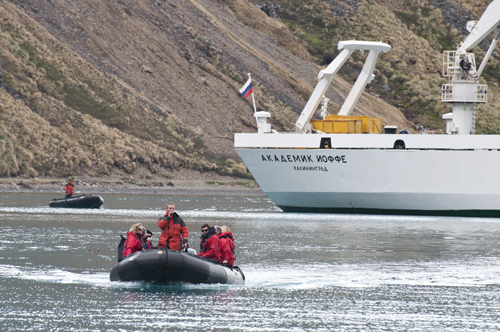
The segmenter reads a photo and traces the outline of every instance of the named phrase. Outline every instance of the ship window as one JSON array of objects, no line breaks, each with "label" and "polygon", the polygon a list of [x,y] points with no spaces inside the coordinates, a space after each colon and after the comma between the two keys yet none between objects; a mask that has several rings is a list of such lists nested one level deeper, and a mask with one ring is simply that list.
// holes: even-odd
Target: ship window
[{"label": "ship window", "polygon": [[396,149],[406,149],[405,142],[403,140],[399,140],[399,139],[395,141],[394,144],[393,148]]},{"label": "ship window", "polygon": [[322,137],[320,143],[320,149],[331,149],[331,138],[329,137]]}]

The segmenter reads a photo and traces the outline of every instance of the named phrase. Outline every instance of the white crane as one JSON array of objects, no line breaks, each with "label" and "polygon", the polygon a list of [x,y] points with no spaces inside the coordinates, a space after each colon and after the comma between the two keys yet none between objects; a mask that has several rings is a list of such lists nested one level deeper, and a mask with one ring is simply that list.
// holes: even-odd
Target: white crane
[{"label": "white crane", "polygon": [[295,126],[295,131],[301,133],[306,133],[311,132],[312,127],[310,121],[318,107],[332,81],[334,76],[355,50],[365,51],[369,51],[368,55],[362,70],[338,114],[341,115],[350,115],[362,92],[368,83],[372,81],[374,77],[372,73],[377,59],[380,52],[388,52],[391,48],[389,45],[381,42],[357,41],[342,41],[338,43],[338,49],[343,51],[324,69],[319,72],[318,77],[319,81],[316,87],[298,119]]},{"label": "white crane", "polygon": [[452,113],[443,114],[443,119],[447,120],[446,130],[447,134],[454,134],[467,135],[475,133],[475,114],[479,103],[487,103],[487,84],[479,84],[479,78],[497,43],[500,33],[493,40],[479,68],[476,71],[476,66],[474,54],[470,51],[489,35],[492,31],[500,25],[500,0],[494,0],[486,9],[479,21],[475,22],[468,22],[467,28],[470,33],[463,43],[458,47],[457,51],[448,51],[444,52],[443,71],[443,76],[449,77],[451,83],[442,85],[442,102],[452,103]]}]

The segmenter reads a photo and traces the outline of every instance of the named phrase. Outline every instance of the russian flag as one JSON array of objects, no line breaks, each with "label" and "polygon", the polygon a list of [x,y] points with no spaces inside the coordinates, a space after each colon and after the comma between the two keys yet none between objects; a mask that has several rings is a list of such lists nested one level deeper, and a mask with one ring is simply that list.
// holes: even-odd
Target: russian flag
[{"label": "russian flag", "polygon": [[245,84],[239,91],[243,96],[245,98],[246,98],[253,93],[253,89],[251,81],[251,78],[249,78]]}]

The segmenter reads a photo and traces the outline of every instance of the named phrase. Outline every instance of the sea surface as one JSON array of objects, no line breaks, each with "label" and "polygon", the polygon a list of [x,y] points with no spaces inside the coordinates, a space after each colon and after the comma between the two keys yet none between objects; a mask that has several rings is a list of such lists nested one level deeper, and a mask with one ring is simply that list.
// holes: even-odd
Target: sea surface
[{"label": "sea surface", "polygon": [[[0,193],[0,331],[500,331],[500,219],[475,218],[283,213],[266,197],[171,196],[102,194],[105,207],[95,210],[57,209],[47,207],[54,194]],[[191,245],[196,248],[202,224],[229,226],[236,239],[236,262],[246,274],[245,286],[185,284],[162,286],[139,283],[110,282],[109,274],[116,262],[117,243],[133,223],[140,222],[153,232],[156,242],[160,233],[156,223],[169,201],[173,202],[189,228]]]}]

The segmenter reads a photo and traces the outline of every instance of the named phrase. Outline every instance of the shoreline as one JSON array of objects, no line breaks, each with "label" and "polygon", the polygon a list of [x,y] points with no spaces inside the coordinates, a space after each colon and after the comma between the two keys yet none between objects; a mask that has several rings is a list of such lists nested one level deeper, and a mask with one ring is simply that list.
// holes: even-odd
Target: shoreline
[{"label": "shoreline", "polygon": [[[85,177],[78,177],[74,180],[75,188],[74,196],[93,193],[98,194],[134,194],[157,195],[199,195],[204,196],[208,195],[225,196],[266,196],[255,181],[236,179],[179,179],[143,179],[137,180]],[[0,192],[7,193],[57,193],[64,197],[64,183],[68,180],[64,178],[35,178],[31,179],[15,178],[0,178]]]}]

